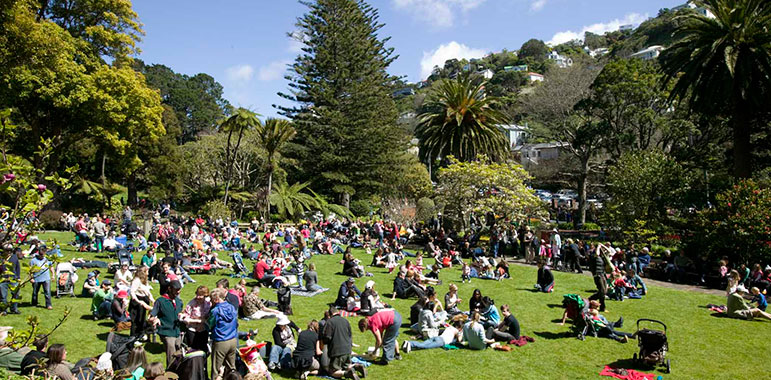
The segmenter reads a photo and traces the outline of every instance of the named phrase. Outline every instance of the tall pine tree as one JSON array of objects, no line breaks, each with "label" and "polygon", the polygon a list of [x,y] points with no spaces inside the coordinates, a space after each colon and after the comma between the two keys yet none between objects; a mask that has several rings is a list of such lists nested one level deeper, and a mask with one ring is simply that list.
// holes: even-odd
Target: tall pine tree
[{"label": "tall pine tree", "polygon": [[393,179],[390,163],[404,151],[404,132],[396,125],[397,109],[391,97],[392,83],[397,79],[387,73],[387,68],[396,58],[392,48],[385,47],[389,38],[379,38],[378,33],[383,26],[378,20],[378,11],[362,0],[317,0],[313,2],[301,2],[310,9],[296,24],[305,46],[292,66],[288,76],[290,92],[278,94],[296,103],[293,107],[279,107],[281,113],[294,121],[298,132],[296,141],[300,147],[297,153],[303,175],[320,191],[334,196],[347,206],[352,194],[362,197],[383,191]]}]

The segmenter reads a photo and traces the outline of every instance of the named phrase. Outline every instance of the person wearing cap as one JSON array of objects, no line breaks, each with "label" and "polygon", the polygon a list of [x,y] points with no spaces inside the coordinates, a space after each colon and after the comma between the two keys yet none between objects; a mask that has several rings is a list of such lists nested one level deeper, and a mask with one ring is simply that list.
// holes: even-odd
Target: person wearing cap
[{"label": "person wearing cap", "polygon": [[128,290],[122,289],[117,292],[111,304],[111,316],[113,320],[116,324],[122,322],[126,322],[130,321],[128,310],[129,301],[128,296]]},{"label": "person wearing cap", "polygon": [[43,288],[43,295],[45,296],[46,308],[50,310],[52,309],[50,288],[51,280],[51,276],[54,271],[52,264],[45,256],[45,248],[37,248],[36,256],[31,260],[29,265],[32,270],[36,270],[33,274],[33,285],[31,303],[32,306],[36,307],[38,303],[38,293],[41,287]]},{"label": "person wearing cap", "polygon": [[385,305],[381,302],[379,294],[374,290],[375,282],[369,279],[365,286],[365,291],[361,293],[360,310],[360,314],[370,316],[377,312],[377,311],[385,308]]},{"label": "person wearing cap", "polygon": [[[18,295],[19,289],[16,288],[20,279],[20,268],[19,255],[22,253],[20,248],[11,249],[11,247],[7,247],[5,252],[10,254],[9,255],[5,262],[0,267],[0,302],[9,306],[8,314],[19,314],[18,303],[13,301],[14,299],[18,299]],[[10,270],[6,269],[10,265]]]},{"label": "person wearing cap", "polygon": [[274,342],[271,348],[268,364],[269,371],[280,370],[283,368],[288,368],[291,359],[291,355],[297,344],[295,338],[293,330],[300,332],[300,328],[285,315],[281,315],[277,320],[272,332],[272,337]]},{"label": "person wearing cap", "polygon": [[100,287],[99,276],[100,272],[99,270],[95,270],[88,273],[87,278],[83,283],[82,294],[83,297],[92,297]]},{"label": "person wearing cap", "polygon": [[354,303],[357,298],[360,298],[362,292],[356,287],[354,278],[350,277],[344,282],[340,286],[335,304],[339,308],[346,309],[351,302],[350,297]]},{"label": "person wearing cap", "polygon": [[375,338],[375,353],[382,347],[383,352],[379,364],[386,365],[391,361],[395,360],[401,360],[401,356],[399,352],[399,346],[397,340],[402,322],[402,318],[399,312],[393,309],[387,309],[378,312],[371,316],[360,320],[358,325],[361,332],[367,331],[371,331]]},{"label": "person wearing cap", "polygon": [[751,320],[755,318],[765,318],[771,320],[771,314],[770,314],[759,309],[750,307],[745,301],[744,297],[747,293],[747,289],[742,285],[738,285],[735,289],[735,291],[730,294],[727,299],[727,310],[726,314],[730,317],[740,319]]},{"label": "person wearing cap", "polygon": [[147,320],[157,327],[157,333],[162,339],[166,353],[167,367],[173,360],[173,356],[181,345],[179,315],[183,307],[183,303],[178,295],[183,286],[177,281],[172,281],[169,285],[165,293],[155,301],[154,306],[150,313],[151,317]]},{"label": "person wearing cap", "polygon": [[10,331],[14,328],[10,326],[0,326],[0,367],[6,368],[11,372],[18,374],[21,369],[21,364],[25,355],[12,348],[6,340]]},{"label": "person wearing cap", "polygon": [[110,312],[114,294],[111,286],[112,282],[108,279],[103,281],[101,285],[94,293],[92,298],[91,311],[95,321],[106,317]]},{"label": "person wearing cap", "polygon": [[[238,310],[226,300],[227,290],[220,288],[216,288],[211,293],[211,301],[213,306],[210,311],[207,323],[211,336],[212,342],[212,379],[218,373],[222,373],[226,374],[236,370],[235,362],[236,358],[237,346]],[[222,369],[223,365],[225,369],[223,373]]]}]

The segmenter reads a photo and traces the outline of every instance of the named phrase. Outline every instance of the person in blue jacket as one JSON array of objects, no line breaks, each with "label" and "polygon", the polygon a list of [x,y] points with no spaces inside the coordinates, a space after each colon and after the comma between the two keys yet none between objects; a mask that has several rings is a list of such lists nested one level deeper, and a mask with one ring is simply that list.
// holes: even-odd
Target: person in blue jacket
[{"label": "person in blue jacket", "polygon": [[232,371],[237,370],[235,365],[237,350],[237,343],[238,313],[234,306],[226,301],[227,291],[221,288],[217,288],[211,292],[211,301],[214,306],[211,309],[207,323],[212,341],[212,378],[216,377],[220,374],[223,376]]}]

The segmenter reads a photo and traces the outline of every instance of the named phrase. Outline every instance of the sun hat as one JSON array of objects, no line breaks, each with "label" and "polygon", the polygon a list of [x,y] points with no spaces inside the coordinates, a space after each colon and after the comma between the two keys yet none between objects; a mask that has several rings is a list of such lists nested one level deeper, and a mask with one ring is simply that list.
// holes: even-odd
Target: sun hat
[{"label": "sun hat", "polygon": [[748,292],[745,286],[743,285],[738,285],[736,288],[736,290],[737,292],[746,293]]},{"label": "sun hat", "polygon": [[282,326],[290,324],[290,320],[285,316],[280,316],[277,320],[275,325]]},{"label": "sun hat", "polygon": [[112,357],[112,353],[106,352],[99,356],[99,358],[96,367],[97,370],[102,371],[109,371],[113,369],[111,357]]},{"label": "sun hat", "polygon": [[373,280],[369,280],[366,284],[365,287],[366,289],[370,289],[374,287],[375,283]]},{"label": "sun hat", "polygon": [[124,298],[128,297],[128,292],[125,290],[120,290],[116,295],[117,298]]}]

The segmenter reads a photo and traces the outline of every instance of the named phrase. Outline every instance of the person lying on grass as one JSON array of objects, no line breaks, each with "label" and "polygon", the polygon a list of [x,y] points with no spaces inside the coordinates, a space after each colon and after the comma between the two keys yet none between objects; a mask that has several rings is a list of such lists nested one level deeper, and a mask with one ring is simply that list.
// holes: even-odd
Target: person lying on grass
[{"label": "person lying on grass", "polygon": [[463,324],[468,317],[464,314],[460,314],[455,318],[454,318],[450,325],[443,330],[441,334],[423,341],[406,340],[402,346],[402,351],[408,353],[414,349],[418,350],[425,349],[434,349],[443,347],[443,346],[462,341],[462,334]]},{"label": "person lying on grass", "polygon": [[590,309],[589,312],[591,316],[591,322],[594,326],[594,328],[598,335],[598,337],[602,337],[615,340],[622,343],[627,343],[630,338],[634,338],[636,335],[615,330],[615,327],[622,327],[620,326],[615,326],[619,323],[610,324],[605,317],[599,314],[598,309]]}]

